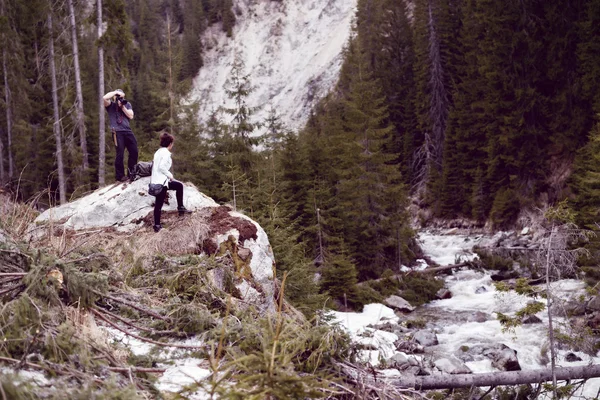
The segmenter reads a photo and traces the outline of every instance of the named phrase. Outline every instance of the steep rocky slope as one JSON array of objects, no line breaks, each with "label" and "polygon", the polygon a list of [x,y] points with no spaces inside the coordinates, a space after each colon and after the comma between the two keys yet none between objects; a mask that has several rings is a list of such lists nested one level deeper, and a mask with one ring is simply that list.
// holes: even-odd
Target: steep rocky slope
[{"label": "steep rocky slope", "polygon": [[288,0],[282,1],[260,0],[236,0],[234,7],[237,20],[231,38],[227,37],[218,24],[211,26],[202,39],[204,50],[204,65],[196,78],[188,100],[200,102],[199,121],[206,121],[212,112],[223,106],[231,107],[233,102],[227,97],[224,88],[235,57],[243,61],[253,90],[246,99],[247,107],[258,107],[255,116],[256,120],[264,120],[272,106],[280,116],[285,125],[292,129],[298,129],[305,123],[313,106],[334,86],[337,81],[342,62],[342,51],[349,38],[352,18],[354,17],[357,0]]}]

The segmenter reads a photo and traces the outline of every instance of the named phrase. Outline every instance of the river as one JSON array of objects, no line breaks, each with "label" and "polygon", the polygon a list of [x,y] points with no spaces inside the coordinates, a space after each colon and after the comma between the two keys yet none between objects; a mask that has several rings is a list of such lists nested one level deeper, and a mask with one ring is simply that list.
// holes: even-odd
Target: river
[{"label": "river", "polygon": [[[546,368],[550,365],[545,358],[543,349],[547,347],[547,335],[548,313],[544,311],[537,314],[543,323],[518,326],[513,332],[504,332],[496,316],[497,312],[512,315],[532,299],[512,292],[496,292],[490,273],[463,269],[445,277],[445,287],[451,291],[452,298],[433,301],[399,318],[404,319],[421,319],[427,321],[425,329],[436,332],[439,344],[427,348],[425,355],[418,355],[417,358],[447,356],[458,353],[461,348],[471,348],[478,345],[489,346],[503,344],[517,351],[517,357],[523,370]],[[395,334],[375,330],[366,326],[398,318],[390,308],[380,304],[366,305],[363,313],[335,313],[336,318],[351,334],[357,342],[376,346],[378,350],[366,350],[362,352],[363,359],[377,366],[382,359],[387,359],[396,352],[393,342],[399,337]],[[459,258],[466,259],[476,257],[472,251],[474,245],[490,238],[480,235],[471,236],[451,234],[420,232],[419,239],[425,254],[440,265],[454,264]],[[557,366],[568,366],[600,364],[600,356],[592,357],[582,352],[559,349],[557,353]],[[584,282],[570,279],[552,283],[553,294],[562,299],[575,298],[584,293]],[[588,380],[572,399],[597,399],[600,386],[600,378]],[[483,357],[465,363],[473,373],[498,371],[488,358]],[[568,363],[565,357],[571,352],[582,360]],[[399,375],[399,371],[383,369],[382,373],[392,376]],[[555,327],[564,324],[564,320],[555,316]]]}]

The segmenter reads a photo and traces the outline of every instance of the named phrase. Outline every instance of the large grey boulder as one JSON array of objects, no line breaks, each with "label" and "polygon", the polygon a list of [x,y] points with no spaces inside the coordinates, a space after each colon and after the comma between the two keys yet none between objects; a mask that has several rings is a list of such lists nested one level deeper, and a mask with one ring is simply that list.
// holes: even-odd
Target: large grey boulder
[{"label": "large grey boulder", "polygon": [[462,361],[452,356],[441,358],[434,361],[434,364],[437,369],[444,373],[451,374],[468,374],[472,373],[469,367],[465,365]]},{"label": "large grey boulder", "polygon": [[395,310],[403,312],[412,312],[415,308],[409,302],[404,299],[396,295],[392,295],[384,300],[384,304]]},{"label": "large grey boulder", "polygon": [[38,216],[29,228],[27,236],[29,240],[45,243],[60,235],[65,240],[76,236],[93,238],[104,247],[108,244],[125,246],[135,257],[156,255],[183,256],[188,254],[229,255],[232,261],[229,266],[222,266],[210,271],[207,278],[216,287],[232,294],[240,306],[253,305],[270,312],[274,311],[274,257],[267,235],[260,225],[248,217],[218,204],[211,198],[203,194],[192,184],[184,183],[184,205],[194,213],[179,218],[175,196],[171,195],[170,204],[163,207],[161,222],[167,227],[156,234],[152,229],[153,221],[154,197],[147,194],[149,177],[130,183],[120,183],[106,186],[74,201],[47,210]]}]

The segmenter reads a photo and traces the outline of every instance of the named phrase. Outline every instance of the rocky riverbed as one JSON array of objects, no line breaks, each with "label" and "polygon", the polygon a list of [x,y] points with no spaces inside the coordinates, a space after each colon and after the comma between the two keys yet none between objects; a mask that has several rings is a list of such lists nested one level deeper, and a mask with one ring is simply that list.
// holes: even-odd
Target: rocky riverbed
[{"label": "rocky riverbed", "polygon": [[[512,331],[504,330],[497,318],[497,312],[512,316],[532,299],[514,292],[498,292],[494,284],[496,271],[472,270],[465,267],[445,277],[445,298],[420,306],[409,312],[380,304],[367,305],[362,313],[334,313],[336,320],[348,329],[354,340],[362,346],[361,357],[387,376],[454,374],[540,369],[549,367],[547,311],[540,312],[526,320]],[[422,247],[429,260],[442,266],[476,258],[472,250],[475,245],[491,249],[515,249],[534,248],[540,244],[528,230],[517,232],[500,232],[493,236],[479,234],[471,235],[453,231],[421,232],[420,239]],[[552,291],[562,305],[580,303],[580,316],[575,318],[576,323],[588,325],[595,312],[595,297],[581,303],[586,296],[584,283],[574,279],[564,279],[552,283]],[[574,366],[600,363],[600,357],[585,351],[584,345],[562,345],[557,350],[557,366]],[[597,399],[600,379],[591,379],[576,393],[580,398]],[[573,334],[573,320],[563,318],[564,307],[557,307],[554,324],[563,332]]]}]

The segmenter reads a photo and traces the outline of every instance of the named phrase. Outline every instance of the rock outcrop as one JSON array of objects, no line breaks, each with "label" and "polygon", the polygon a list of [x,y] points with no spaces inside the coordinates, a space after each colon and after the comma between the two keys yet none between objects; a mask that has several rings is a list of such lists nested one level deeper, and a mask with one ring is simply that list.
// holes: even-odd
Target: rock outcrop
[{"label": "rock outcrop", "polygon": [[104,248],[120,247],[123,253],[133,254],[133,259],[161,254],[174,257],[195,254],[201,254],[222,256],[229,254],[232,262],[211,270],[207,279],[216,287],[231,294],[239,300],[239,304],[252,305],[268,311],[274,311],[274,256],[266,234],[259,224],[246,216],[227,207],[218,204],[191,184],[185,184],[183,204],[194,213],[181,217],[177,214],[175,196],[163,208],[161,221],[166,228],[157,233],[152,230],[153,221],[154,197],[147,194],[149,178],[143,178],[131,183],[120,183],[107,186],[72,202],[47,210],[38,216],[28,231],[28,239],[34,242],[50,242],[59,240],[67,246],[75,247],[79,239],[97,243]]}]

